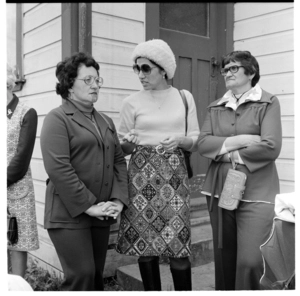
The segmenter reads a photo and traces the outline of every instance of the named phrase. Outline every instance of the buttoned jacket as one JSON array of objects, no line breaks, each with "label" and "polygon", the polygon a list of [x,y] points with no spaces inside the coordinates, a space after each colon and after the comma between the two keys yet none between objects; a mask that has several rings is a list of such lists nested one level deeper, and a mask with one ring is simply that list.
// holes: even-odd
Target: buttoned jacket
[{"label": "buttoned jacket", "polygon": [[218,182],[214,184],[213,179],[214,173],[221,158],[218,154],[223,144],[227,137],[244,134],[257,135],[261,136],[261,142],[238,150],[239,154],[245,165],[238,165],[236,169],[247,174],[246,189],[243,198],[244,200],[273,202],[277,193],[279,193],[279,181],[275,161],[279,155],[282,143],[282,133],[280,107],[278,98],[263,90],[260,101],[246,101],[237,107],[236,111],[225,106],[226,102],[219,104],[220,99],[213,102],[208,106],[208,110],[206,118],[201,129],[198,145],[199,153],[211,161],[202,190],[209,193],[212,191],[212,186],[215,185],[217,189],[215,193],[219,196],[222,190],[225,179],[227,175],[228,169],[232,167],[231,163],[221,163],[217,175]]},{"label": "buttoned jacket", "polygon": [[100,137],[93,123],[67,99],[61,106],[50,111],[44,121],[41,133],[41,147],[45,169],[50,179],[46,191],[44,228],[68,228],[72,229],[85,228],[92,226],[107,226],[117,221],[111,218],[103,221],[83,213],[93,205],[116,198],[122,201],[126,207],[128,200],[128,193],[126,161],[123,155],[115,127],[111,118],[94,110],[93,114],[102,137]]}]

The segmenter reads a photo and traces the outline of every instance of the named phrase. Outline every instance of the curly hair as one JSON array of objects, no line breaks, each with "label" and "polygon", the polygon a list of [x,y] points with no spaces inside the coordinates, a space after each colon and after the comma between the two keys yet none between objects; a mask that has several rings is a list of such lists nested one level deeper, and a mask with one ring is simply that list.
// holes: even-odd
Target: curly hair
[{"label": "curly hair", "polygon": [[251,55],[252,54],[248,51],[233,51],[222,58],[222,69],[223,67],[231,62],[240,62],[241,64],[244,68],[244,73],[247,75],[251,75],[255,73],[255,75],[252,80],[251,82],[251,86],[254,87],[258,82],[260,78],[260,74],[259,65],[255,57]]},{"label": "curly hair", "polygon": [[100,67],[93,57],[86,53],[80,52],[74,54],[70,57],[65,58],[63,61],[58,63],[56,67],[56,71],[55,73],[57,78],[59,82],[56,85],[56,93],[66,100],[69,96],[69,89],[72,88],[74,81],[78,74],[78,70],[83,64],[87,67],[94,67],[99,75],[99,71]]}]

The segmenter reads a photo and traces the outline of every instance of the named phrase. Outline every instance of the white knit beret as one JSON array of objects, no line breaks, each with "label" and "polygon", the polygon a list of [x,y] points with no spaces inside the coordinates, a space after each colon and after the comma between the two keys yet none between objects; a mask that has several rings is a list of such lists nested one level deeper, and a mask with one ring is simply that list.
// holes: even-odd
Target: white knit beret
[{"label": "white knit beret", "polygon": [[132,54],[132,59],[134,63],[138,57],[146,58],[153,61],[158,65],[162,67],[167,73],[168,79],[172,79],[174,75],[176,67],[176,62],[174,54],[168,44],[164,41],[160,39],[153,39],[139,44],[136,46]]}]

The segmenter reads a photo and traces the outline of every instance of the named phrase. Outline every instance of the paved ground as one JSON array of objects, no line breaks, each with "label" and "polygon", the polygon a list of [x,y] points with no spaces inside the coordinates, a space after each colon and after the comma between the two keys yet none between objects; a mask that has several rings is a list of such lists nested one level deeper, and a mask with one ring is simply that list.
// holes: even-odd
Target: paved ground
[{"label": "paved ground", "polygon": [[[209,291],[214,290],[214,264],[212,261],[211,263],[192,268],[192,291]],[[121,267],[118,269],[117,274],[118,281],[123,287],[125,291],[143,291],[143,287],[139,270],[137,264],[134,264]],[[170,272],[169,265],[161,264],[160,267],[160,271],[163,291],[172,291],[174,290],[172,277]]]}]

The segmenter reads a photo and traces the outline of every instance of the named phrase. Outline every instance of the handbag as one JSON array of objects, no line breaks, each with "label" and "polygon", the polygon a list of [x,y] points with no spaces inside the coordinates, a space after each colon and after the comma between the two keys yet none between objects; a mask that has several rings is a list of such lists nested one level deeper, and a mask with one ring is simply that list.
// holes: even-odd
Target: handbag
[{"label": "handbag", "polygon": [[232,164],[233,168],[228,170],[228,171],[223,188],[219,201],[218,206],[225,209],[230,210],[234,210],[238,208],[239,203],[243,196],[244,191],[246,187],[245,186],[247,175],[244,173],[236,170],[237,165],[234,161],[232,152],[230,153],[230,157]]},{"label": "handbag", "polygon": [[[185,160],[187,171],[188,177],[189,179],[193,177],[193,170],[191,164],[191,156],[192,152],[184,150],[183,151]],[[187,122],[188,110],[188,106],[186,98],[184,93],[182,89],[180,92],[179,90],[182,99],[185,106],[186,113],[185,114],[185,136],[187,133]]]},{"label": "handbag", "polygon": [[7,238],[10,244],[12,245],[17,243],[18,241],[18,228],[17,221],[16,217],[11,215],[7,207]]}]

